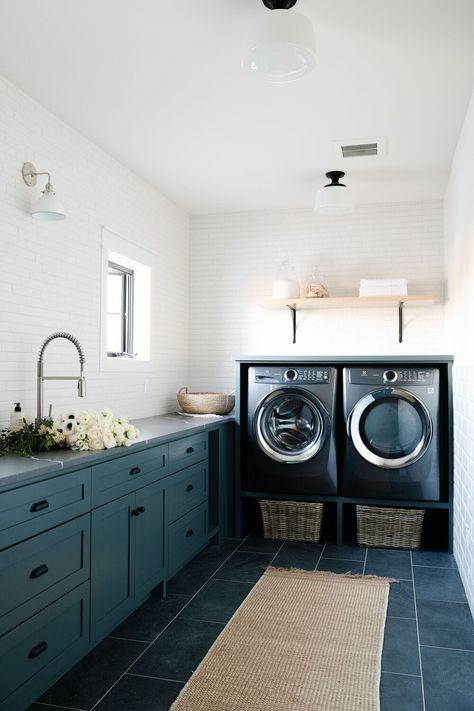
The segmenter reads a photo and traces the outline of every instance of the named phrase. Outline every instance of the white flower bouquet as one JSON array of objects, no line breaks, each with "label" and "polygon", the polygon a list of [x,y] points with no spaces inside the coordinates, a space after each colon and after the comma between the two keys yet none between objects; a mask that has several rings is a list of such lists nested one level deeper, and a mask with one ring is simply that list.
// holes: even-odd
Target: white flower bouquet
[{"label": "white flower bouquet", "polygon": [[107,449],[120,446],[129,446],[139,435],[139,430],[123,417],[114,417],[113,413],[109,408],[105,408],[96,413],[91,413],[74,411],[66,414],[55,420],[49,421],[44,421],[40,428],[40,433],[46,437],[48,446],[52,447],[56,446],[81,451]]}]

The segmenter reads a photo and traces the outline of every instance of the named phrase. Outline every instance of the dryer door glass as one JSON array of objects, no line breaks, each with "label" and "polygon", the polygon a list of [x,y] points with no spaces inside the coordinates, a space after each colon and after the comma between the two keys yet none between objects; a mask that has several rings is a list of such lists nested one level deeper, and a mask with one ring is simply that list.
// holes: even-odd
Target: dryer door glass
[{"label": "dryer door glass", "polygon": [[421,401],[410,393],[398,388],[385,388],[373,392],[361,399],[354,409],[351,418],[350,431],[354,445],[360,454],[371,463],[384,468],[399,468],[414,463],[424,454],[431,440],[432,426],[428,411]]},{"label": "dryer door glass", "polygon": [[272,392],[261,404],[256,415],[256,436],[261,449],[270,457],[280,462],[295,463],[306,461],[316,455],[324,444],[327,414],[322,404],[318,399],[308,394],[295,390],[286,389]]}]

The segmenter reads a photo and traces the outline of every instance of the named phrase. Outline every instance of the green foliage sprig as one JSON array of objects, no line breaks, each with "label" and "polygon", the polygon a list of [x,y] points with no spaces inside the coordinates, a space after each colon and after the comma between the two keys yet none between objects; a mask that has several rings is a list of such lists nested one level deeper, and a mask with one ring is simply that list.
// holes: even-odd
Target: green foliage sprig
[{"label": "green foliage sprig", "polygon": [[50,426],[53,421],[45,419],[38,425],[35,423],[29,424],[23,419],[24,425],[18,430],[7,428],[0,431],[0,457],[9,454],[16,454],[25,457],[31,456],[35,453],[47,451],[51,448],[51,437],[40,429],[44,426]]}]

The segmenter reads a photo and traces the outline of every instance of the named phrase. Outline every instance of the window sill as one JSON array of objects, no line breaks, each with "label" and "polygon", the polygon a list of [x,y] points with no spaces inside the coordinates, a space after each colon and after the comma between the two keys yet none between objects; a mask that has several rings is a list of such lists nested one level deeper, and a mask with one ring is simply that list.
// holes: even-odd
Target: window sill
[{"label": "window sill", "polygon": [[102,356],[100,362],[100,372],[125,372],[129,373],[144,372],[152,372],[154,369],[151,360],[141,360],[128,358],[110,357]]}]

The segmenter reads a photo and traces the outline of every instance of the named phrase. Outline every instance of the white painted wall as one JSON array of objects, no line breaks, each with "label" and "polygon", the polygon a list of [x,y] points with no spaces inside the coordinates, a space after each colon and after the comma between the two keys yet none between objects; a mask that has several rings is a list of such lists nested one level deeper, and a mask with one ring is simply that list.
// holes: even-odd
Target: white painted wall
[{"label": "white painted wall", "polygon": [[446,258],[448,268],[448,285],[447,320],[449,327],[449,338],[454,347],[455,363],[454,371],[455,479],[455,536],[454,541],[456,558],[473,613],[474,609],[474,334],[473,325],[474,303],[474,96],[473,95],[453,160],[451,176],[446,195],[445,204]]},{"label": "white painted wall", "polygon": [[331,296],[357,294],[360,278],[407,277],[410,294],[434,293],[442,300],[444,289],[443,236],[443,203],[435,201],[365,206],[359,206],[352,215],[336,218],[317,216],[310,210],[290,210],[198,216],[191,218],[191,298],[190,302],[191,386],[195,388],[233,389],[234,385],[234,358],[240,354],[297,355],[389,354],[393,355],[446,353],[443,303],[427,308],[406,308],[404,342],[398,343],[398,309],[379,309],[313,310],[298,313],[297,343],[292,345],[289,312],[265,310],[256,304],[271,297],[271,286],[279,263],[288,255],[302,281],[314,263],[319,264],[327,278]]},{"label": "white painted wall", "polygon": [[[45,384],[45,403],[53,402],[56,414],[72,406],[90,409],[108,405],[118,413],[134,418],[167,412],[175,408],[175,392],[187,379],[188,347],[188,289],[189,227],[187,215],[173,203],[43,108],[0,76],[0,426],[8,424],[13,402],[21,401],[28,416],[35,415],[35,374],[37,353],[43,339],[56,330],[66,330],[80,339],[86,354],[87,399],[78,400],[73,383]],[[100,227],[102,223],[152,254],[152,360],[149,372],[129,373],[102,372],[99,367],[100,311]],[[24,161],[32,161],[38,169],[51,172],[53,184],[67,211],[67,220],[55,223],[40,223],[28,214],[29,202],[39,194],[40,185],[35,189],[26,187],[22,181],[21,168]],[[57,341],[48,347],[46,354],[46,373],[75,374],[79,369],[74,347],[65,341]]]}]

